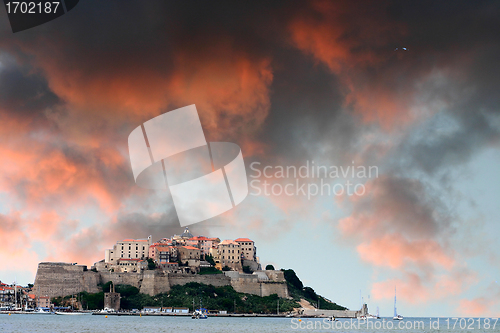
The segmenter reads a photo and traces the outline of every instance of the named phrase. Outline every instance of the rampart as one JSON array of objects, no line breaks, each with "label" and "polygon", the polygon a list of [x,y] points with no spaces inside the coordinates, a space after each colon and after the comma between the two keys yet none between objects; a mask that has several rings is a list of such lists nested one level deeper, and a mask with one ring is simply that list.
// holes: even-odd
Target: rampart
[{"label": "rampart", "polygon": [[67,263],[43,262],[39,264],[33,289],[36,296],[46,296],[53,297],[71,295],[82,291],[86,291],[90,293],[95,293],[99,291],[97,286],[99,282],[99,273],[90,271],[88,271],[86,266]]},{"label": "rampart", "polygon": [[203,275],[191,274],[166,273],[159,271],[145,271],[141,273],[123,273],[103,271],[98,272],[88,271],[86,266],[67,263],[42,262],[38,266],[34,289],[36,295],[54,297],[70,295],[83,291],[94,293],[101,291],[97,285],[112,281],[115,285],[126,284],[136,287],[143,293],[153,295],[169,291],[172,285],[184,285],[190,282],[195,282],[219,287],[231,285],[236,291],[261,296],[268,296],[272,294],[285,298],[289,297],[286,283],[282,277],[282,272],[277,271],[259,272],[255,274],[244,274],[237,272],[225,272],[226,274]]}]

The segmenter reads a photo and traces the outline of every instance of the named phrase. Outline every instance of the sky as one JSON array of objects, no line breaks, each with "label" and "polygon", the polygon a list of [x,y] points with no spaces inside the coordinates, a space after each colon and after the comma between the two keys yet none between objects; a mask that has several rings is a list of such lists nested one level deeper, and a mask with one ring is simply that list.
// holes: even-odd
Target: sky
[{"label": "sky", "polygon": [[[398,310],[403,316],[500,316],[499,213],[500,64],[499,59],[500,2],[492,1],[344,2],[314,1],[233,2],[85,1],[63,16],[31,29],[12,34],[4,7],[0,11],[0,276],[1,282],[33,283],[38,261],[63,261],[91,265],[105,256],[103,251],[124,238],[168,237],[182,232],[169,191],[140,189],[134,182],[127,147],[128,134],[136,127],[157,115],[195,103],[207,141],[231,141],[241,146],[249,182],[253,181],[248,197],[235,208],[219,216],[190,226],[192,234],[232,239],[247,237],[255,241],[261,264],[294,269],[303,282],[331,300],[355,310],[363,298],[373,313],[378,306],[381,315],[392,316],[394,291],[397,286]],[[282,177],[278,167],[293,169],[310,165],[349,172],[335,176]],[[346,189],[348,181],[359,190],[355,193],[317,193],[315,187]],[[369,175],[356,172],[370,167],[376,171]],[[264,180],[275,192],[264,193]],[[305,194],[298,190],[303,183],[310,190]],[[280,192],[288,184],[293,194]]]}]

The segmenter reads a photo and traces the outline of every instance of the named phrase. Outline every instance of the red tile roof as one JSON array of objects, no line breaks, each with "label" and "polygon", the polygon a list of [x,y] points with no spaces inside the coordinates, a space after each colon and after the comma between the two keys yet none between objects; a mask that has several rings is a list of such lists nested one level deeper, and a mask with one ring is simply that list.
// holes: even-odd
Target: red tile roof
[{"label": "red tile roof", "polygon": [[213,239],[209,238],[208,238],[204,236],[195,236],[197,237],[193,237],[187,240],[211,240]]},{"label": "red tile roof", "polygon": [[182,246],[186,249],[193,250],[200,250],[198,248],[190,246]]},{"label": "red tile roof", "polygon": [[253,241],[247,238],[239,238],[234,241],[238,242],[253,242]]}]

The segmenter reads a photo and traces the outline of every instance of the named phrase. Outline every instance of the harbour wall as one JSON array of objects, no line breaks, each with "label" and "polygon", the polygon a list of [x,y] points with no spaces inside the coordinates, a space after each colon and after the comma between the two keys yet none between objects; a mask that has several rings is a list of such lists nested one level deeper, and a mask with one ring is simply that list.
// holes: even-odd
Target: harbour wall
[{"label": "harbour wall", "polygon": [[360,311],[344,310],[334,310],[314,309],[303,309],[301,313],[302,316],[311,317],[332,317],[332,316],[336,318],[356,318],[360,315]]}]

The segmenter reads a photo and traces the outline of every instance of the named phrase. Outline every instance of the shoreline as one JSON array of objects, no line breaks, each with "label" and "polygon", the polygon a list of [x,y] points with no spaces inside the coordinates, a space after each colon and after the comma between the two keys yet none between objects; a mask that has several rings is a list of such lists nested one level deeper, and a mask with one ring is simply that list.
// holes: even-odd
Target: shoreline
[{"label": "shoreline", "polygon": [[[115,313],[93,312],[89,311],[87,312],[83,311],[78,313],[86,314],[91,313],[92,315],[103,316],[134,316],[145,317],[149,316],[154,317],[162,316],[171,317],[191,317],[193,313],[139,313],[119,312]],[[242,318],[242,317],[249,318],[255,317],[262,318],[305,318],[329,318],[326,316],[305,316],[307,315],[288,316],[288,314],[262,314],[244,313],[240,313],[236,314],[232,313],[233,314],[212,314],[207,317],[225,317],[225,318],[229,317]],[[23,311],[0,311],[0,314],[19,314],[42,315],[49,315],[49,313],[45,314]],[[335,317],[341,319],[351,319],[353,318],[347,317]]]}]

